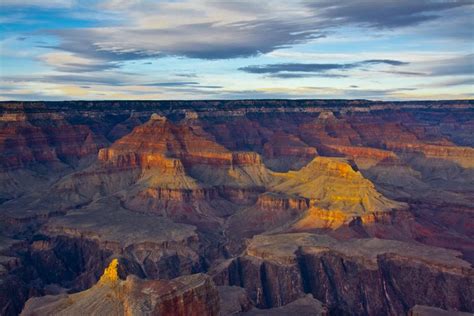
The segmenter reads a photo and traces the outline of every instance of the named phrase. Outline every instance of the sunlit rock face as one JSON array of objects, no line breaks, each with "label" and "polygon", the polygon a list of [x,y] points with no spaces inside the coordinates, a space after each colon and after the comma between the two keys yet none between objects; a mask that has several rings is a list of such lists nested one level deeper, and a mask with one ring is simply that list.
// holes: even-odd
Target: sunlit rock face
[{"label": "sunlit rock face", "polygon": [[175,124],[163,117],[157,118],[154,113],[146,124],[137,127],[128,135],[120,139],[112,145],[109,149],[105,149],[99,158],[104,161],[120,167],[123,166],[148,168],[155,167],[166,167],[166,162],[163,162],[164,157],[182,159],[188,163],[199,161],[199,163],[220,164],[230,164],[232,157],[231,152],[211,140],[209,135],[197,126],[189,125],[185,123],[181,124]]},{"label": "sunlit rock face", "polygon": [[[232,202],[248,199],[247,193],[252,194],[267,182],[271,181],[270,173],[263,164],[259,154],[252,152],[232,152],[216,142],[213,136],[204,131],[196,120],[197,116],[188,117],[175,124],[164,117],[153,114],[148,122],[135,128],[130,134],[118,140],[108,148],[101,150],[98,155],[99,165],[106,170],[139,170],[140,175],[135,179],[136,187],[128,192],[123,201],[128,208],[141,212],[151,212],[173,218],[180,221],[197,224],[205,221],[213,226],[222,221],[221,217],[232,213],[235,207]],[[242,196],[229,201],[225,193],[233,191]]]},{"label": "sunlit rock face", "polygon": [[361,219],[364,224],[375,221],[377,217],[390,217],[390,212],[394,210],[401,210],[407,206],[402,203],[396,202],[385,197],[377,191],[373,183],[366,179],[347,162],[335,158],[317,157],[306,166],[299,170],[282,175],[283,182],[275,186],[273,190],[303,197],[309,199],[311,206],[291,227],[296,230],[316,228],[336,228],[355,219]]},{"label": "sunlit rock face", "polygon": [[[409,102],[401,103],[329,100],[244,100],[240,101],[92,102],[0,102],[0,315],[18,315],[29,298],[24,313],[70,313],[83,309],[92,314],[123,312],[140,315],[157,311],[174,315],[213,314],[223,311],[254,314],[303,314],[312,309],[315,314],[395,315],[424,312],[435,306],[445,311],[474,312],[472,304],[473,220],[474,173],[473,164],[474,105],[471,101]],[[210,277],[220,286],[215,293]],[[104,297],[112,297],[107,306]]]}]

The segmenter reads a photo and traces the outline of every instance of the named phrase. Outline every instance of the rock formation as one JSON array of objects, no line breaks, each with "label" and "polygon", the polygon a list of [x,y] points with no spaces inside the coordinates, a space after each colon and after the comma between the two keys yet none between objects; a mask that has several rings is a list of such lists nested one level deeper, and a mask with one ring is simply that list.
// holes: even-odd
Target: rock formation
[{"label": "rock formation", "polygon": [[274,316],[297,315],[305,315],[324,316],[329,315],[328,311],[321,302],[313,298],[311,294],[304,297],[296,300],[284,306],[268,309],[255,309],[248,312],[241,314],[248,316]]},{"label": "rock formation", "polygon": [[148,281],[130,275],[124,280],[120,280],[118,272],[118,260],[114,258],[105,270],[98,283],[86,291],[68,295],[66,294],[29,299],[20,315],[85,315],[171,315],[207,315],[212,316],[219,314],[219,298],[218,293],[210,278],[202,274],[183,276],[169,281],[155,280]]},{"label": "rock formation", "polygon": [[415,305],[414,307],[409,310],[408,315],[411,316],[465,316],[472,315],[471,313],[467,313],[456,311],[451,310],[449,311],[434,307],[419,305]]},{"label": "rock formation", "polygon": [[[304,314],[310,310],[317,314],[392,315],[424,313],[461,312],[472,312],[474,245],[473,211],[474,177],[473,159],[474,101],[379,102],[363,100],[238,100],[234,101],[182,101],[0,102],[0,309],[1,315],[18,315],[29,298],[23,313],[74,312],[80,308],[91,314],[126,310],[133,314],[146,314],[145,307],[163,313],[190,314],[223,313],[278,314]],[[103,271],[115,257],[117,265],[102,277]],[[220,301],[212,284],[206,274],[218,284]]]},{"label": "rock formation", "polygon": [[322,227],[336,228],[356,218],[361,218],[363,222],[375,221],[377,217],[385,217],[385,213],[397,209],[404,209],[404,205],[388,199],[378,192],[370,181],[366,179],[347,162],[333,158],[318,157],[297,172],[290,172],[281,176],[284,180],[279,184],[273,187],[272,190],[289,194],[294,194],[309,199],[312,207],[302,215],[293,225],[293,229],[308,229]]},{"label": "rock formation", "polygon": [[[288,234],[284,235],[259,235],[253,238],[242,256],[222,264],[214,270],[214,279],[217,284],[244,286],[257,307],[266,308],[282,306],[294,301],[306,293],[310,293],[316,298],[326,303],[333,314],[399,315],[407,312],[410,306],[428,303],[445,308],[460,310],[473,310],[472,300],[474,272],[469,263],[458,258],[458,252],[389,240],[375,239],[359,239],[343,242],[322,235],[300,234]],[[411,285],[417,283],[416,288]]]}]

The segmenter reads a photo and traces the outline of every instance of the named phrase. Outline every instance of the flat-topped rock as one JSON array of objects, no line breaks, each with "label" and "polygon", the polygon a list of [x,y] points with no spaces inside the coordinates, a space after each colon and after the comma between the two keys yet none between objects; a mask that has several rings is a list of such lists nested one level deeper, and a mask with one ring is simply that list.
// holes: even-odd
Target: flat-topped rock
[{"label": "flat-topped rock", "polygon": [[293,234],[263,235],[258,235],[252,238],[246,250],[246,254],[268,260],[273,260],[280,263],[288,263],[292,264],[296,262],[296,252],[301,249],[306,253],[322,253],[328,251],[333,251],[339,253],[344,256],[363,263],[371,268],[377,268],[377,256],[385,254],[391,254],[412,260],[422,261],[430,264],[460,269],[472,269],[471,264],[459,258],[462,254],[457,251],[417,244],[391,240],[372,238],[348,240],[349,241],[339,241],[327,235],[319,235],[304,233],[297,233]]},{"label": "flat-topped rock", "polygon": [[241,256],[216,266],[212,271],[213,278],[218,285],[237,285],[245,288],[251,299],[258,308],[270,308],[284,306],[299,299],[306,293],[310,293],[317,299],[325,303],[333,314],[388,315],[397,315],[406,314],[410,307],[417,305],[441,306],[450,310],[473,311],[472,294],[474,290],[474,270],[469,263],[459,258],[460,252],[420,244],[371,238],[340,241],[328,236],[302,233],[292,234],[260,235],[252,238]]},{"label": "flat-topped rock", "polygon": [[86,208],[71,212],[64,216],[51,219],[42,230],[49,235],[66,235],[74,237],[86,236],[88,238],[96,239],[101,241],[116,242],[125,247],[132,244],[141,243],[186,243],[190,241],[196,241],[198,238],[194,226],[175,223],[171,220],[167,218],[150,215],[131,212],[121,207],[119,201],[113,198],[107,198],[96,202]]},{"label": "flat-topped rock", "polygon": [[474,314],[464,312],[449,310],[449,311],[442,309],[430,306],[416,305],[409,310],[408,315],[409,316],[471,316]]},{"label": "flat-topped rock", "polygon": [[304,297],[294,301],[286,305],[280,307],[268,309],[254,309],[248,312],[242,313],[242,315],[249,316],[285,316],[289,315],[308,316],[324,316],[329,315],[328,311],[321,302],[313,298],[312,294],[308,294],[308,295]]}]

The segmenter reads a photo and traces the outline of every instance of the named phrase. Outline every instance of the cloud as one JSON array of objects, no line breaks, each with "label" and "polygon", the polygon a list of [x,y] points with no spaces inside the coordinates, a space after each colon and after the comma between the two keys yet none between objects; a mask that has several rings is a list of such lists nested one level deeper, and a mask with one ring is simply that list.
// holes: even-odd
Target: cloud
[{"label": "cloud", "polygon": [[234,3],[224,3],[201,1],[159,2],[110,0],[101,3],[98,7],[121,15],[122,20],[106,27],[87,27],[50,30],[47,34],[57,36],[60,44],[48,46],[81,57],[101,60],[105,63],[154,57],[175,56],[214,60],[254,56],[324,37],[324,30],[313,13],[309,13],[303,4],[297,3],[293,6],[280,1],[278,5],[261,5],[250,2]]},{"label": "cloud", "polygon": [[[348,86],[354,82],[366,93],[380,93],[384,95],[400,93],[389,90],[402,84],[418,87],[420,83],[442,82],[472,76],[474,63],[472,55],[457,56],[471,51],[472,31],[472,0],[352,0],[307,0],[259,2],[254,1],[166,0],[162,1],[140,0],[107,0],[101,1],[79,0],[28,0],[22,1],[0,0],[0,8],[5,10],[7,19],[0,17],[0,21],[15,22],[7,25],[8,36],[2,43],[3,51],[14,52],[12,60],[20,67],[5,67],[13,74],[23,74],[27,66],[30,73],[17,87],[32,82],[34,86],[47,87],[52,94],[62,85],[81,87],[91,96],[104,94],[109,97],[128,94],[150,98],[155,95],[193,96],[218,96],[228,93],[238,97],[267,96],[316,97],[320,95],[337,97],[348,95],[336,87]],[[297,89],[301,81],[306,85],[314,83],[326,85],[325,91]],[[452,91],[468,90],[467,85],[462,83]],[[235,74],[235,69],[258,76]],[[157,62],[153,59],[170,57]],[[336,80],[351,76],[358,78]],[[292,81],[275,80],[296,78]],[[29,56],[19,56],[27,51]],[[252,61],[242,60],[250,56]],[[151,61],[154,67],[146,67]]]},{"label": "cloud", "polygon": [[0,96],[0,100],[3,101],[12,101],[16,100],[27,101],[59,101],[70,100],[71,98],[67,96],[64,95],[56,96],[45,95],[40,93],[1,93]]},{"label": "cloud", "polygon": [[388,70],[387,70],[384,70],[379,72],[385,73],[397,75],[408,76],[428,76],[429,74],[425,72],[407,71]]},{"label": "cloud", "polygon": [[270,77],[277,78],[285,79],[300,78],[320,77],[325,78],[343,78],[348,77],[347,75],[337,74],[314,73],[291,73],[283,72],[281,73],[274,73],[270,74]]},{"label": "cloud", "polygon": [[308,40],[323,36],[307,29],[298,23],[273,20],[256,21],[227,24],[215,23],[202,23],[182,25],[170,28],[142,28],[134,27],[98,28],[50,31],[61,38],[61,44],[53,48],[61,50],[88,58],[95,58],[107,61],[116,61],[154,57],[175,56],[204,59],[224,59],[253,56],[270,52],[277,49],[304,42]]},{"label": "cloud", "polygon": [[142,86],[146,86],[167,87],[196,87],[210,89],[218,89],[222,88],[222,86],[216,85],[202,85],[198,82],[194,81],[174,81],[170,82],[161,82],[151,83],[141,84]]},{"label": "cloud", "polygon": [[[305,43],[326,37],[337,28],[355,24],[378,28],[393,28],[407,26],[442,17],[444,11],[461,7],[471,3],[466,0],[453,1],[403,0],[366,0],[344,1],[340,0],[300,1],[289,3],[282,1],[271,4],[248,1],[237,2],[187,1],[172,1],[154,2],[142,0],[125,1],[121,0],[110,0],[99,3],[96,8],[119,15],[123,18],[106,27],[88,27],[51,30],[47,34],[58,36],[60,44],[47,46],[82,58],[93,60],[97,66],[104,69],[117,67],[117,63],[128,60],[134,60],[172,56],[212,60],[237,58],[255,56]],[[78,71],[94,71],[94,66],[74,67]],[[374,59],[373,63],[382,63]]]},{"label": "cloud", "polygon": [[202,84],[197,81],[180,81],[144,82],[140,76],[117,72],[112,73],[90,74],[57,74],[38,76],[5,76],[1,78],[3,82],[12,83],[17,86],[20,86],[25,83],[36,83],[78,86],[87,89],[91,88],[91,86],[114,87],[123,87],[124,89],[132,87],[157,87],[175,89],[177,90],[187,88],[200,89],[208,91],[211,89],[220,89],[224,87],[217,85]]},{"label": "cloud", "polygon": [[416,91],[416,88],[380,89],[356,89],[357,86],[353,86],[349,89],[338,88],[323,86],[305,86],[307,87],[285,88],[261,89],[235,91],[229,90],[224,90],[215,96],[216,98],[225,99],[296,99],[327,98],[350,99],[396,99],[397,96],[405,92]]},{"label": "cloud", "polygon": [[369,60],[366,60],[361,62],[361,64],[386,64],[394,66],[400,66],[409,64],[408,62],[404,62],[396,60],[382,59],[373,59]]},{"label": "cloud", "polygon": [[127,77],[123,75],[114,74],[108,75],[107,74],[95,75],[68,74],[66,75],[48,75],[37,78],[36,80],[40,82],[56,83],[61,84],[67,84],[90,85],[105,85],[122,86],[126,84],[127,82],[131,84],[133,82],[133,78]]},{"label": "cloud", "polygon": [[369,66],[379,64],[384,64],[392,66],[399,66],[408,65],[409,63],[396,60],[382,59],[372,59],[358,62],[348,63],[281,63],[277,64],[255,65],[237,68],[239,70],[254,74],[269,74],[274,77],[285,78],[298,78],[312,76],[343,77],[346,75],[338,74],[329,74],[326,72],[335,70],[344,71],[350,69],[359,68],[365,66]]},{"label": "cloud", "polygon": [[395,69],[385,70],[381,70],[378,72],[391,74],[399,76],[406,76],[431,77],[429,78],[444,76],[473,76],[474,72],[474,54],[469,54],[465,55],[461,55],[448,58],[440,58],[424,61],[419,61],[411,63],[411,70],[399,70]]},{"label": "cloud", "polygon": [[282,63],[278,64],[255,65],[243,67],[237,69],[248,73],[259,74],[272,74],[284,72],[316,72],[316,73],[329,71],[330,70],[336,70],[352,68],[355,67],[351,64],[320,64],[298,63]]},{"label": "cloud", "polygon": [[196,78],[198,77],[197,74],[193,73],[178,73],[174,75],[178,77],[191,78]]},{"label": "cloud", "polygon": [[39,59],[53,67],[59,71],[75,73],[80,72],[92,72],[105,70],[119,67],[116,63],[106,62],[104,60],[91,58],[86,58],[76,54],[65,52],[52,52],[43,55],[39,57]]},{"label": "cloud", "polygon": [[433,62],[432,62],[427,66],[431,69],[430,73],[435,76],[458,75],[474,75],[474,54],[469,54],[467,55],[461,56],[453,58],[445,59]]},{"label": "cloud", "polygon": [[423,0],[381,0],[356,0],[352,1],[338,0],[323,0],[307,4],[315,10],[319,10],[324,17],[335,21],[339,24],[357,24],[377,28],[395,28],[415,25],[441,17],[443,11],[474,4],[470,0],[447,1]]},{"label": "cloud", "polygon": [[380,72],[404,76],[436,77],[443,76],[473,76],[474,72],[474,54],[468,54],[447,58],[443,58],[426,61],[419,61],[411,64],[412,70],[407,71],[393,70],[395,69],[387,70],[381,70]]},{"label": "cloud", "polygon": [[441,81],[433,82],[426,84],[421,85],[418,87],[424,87],[433,88],[431,87],[437,88],[441,88],[459,86],[470,86],[470,87],[474,86],[474,77],[464,77],[462,78],[450,79]]},{"label": "cloud", "polygon": [[133,77],[118,73],[107,74],[108,73],[96,74],[92,75],[84,74],[58,74],[40,75],[18,76],[2,76],[1,81],[19,85],[25,83],[65,84],[80,85],[78,86],[87,85],[87,86],[94,85],[122,86],[127,83],[131,83],[137,80]]},{"label": "cloud", "polygon": [[148,57],[146,54],[134,51],[120,51],[114,52],[101,49],[94,41],[94,37],[87,30],[72,29],[68,30],[60,30],[48,31],[47,34],[60,36],[62,41],[58,46],[46,45],[41,45],[38,47],[59,50],[39,57],[44,61],[60,71],[69,72],[83,72],[118,68],[118,63],[129,60],[142,59]]}]

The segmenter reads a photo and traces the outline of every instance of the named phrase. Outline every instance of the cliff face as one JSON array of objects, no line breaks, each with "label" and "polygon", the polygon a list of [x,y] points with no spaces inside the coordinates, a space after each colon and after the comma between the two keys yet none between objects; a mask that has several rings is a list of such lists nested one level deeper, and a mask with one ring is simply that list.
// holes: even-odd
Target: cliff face
[{"label": "cliff face", "polygon": [[[134,278],[124,282],[123,276],[132,274],[144,279],[135,289],[146,287],[152,298],[137,290],[126,292],[140,302],[132,312],[142,313],[141,304],[179,314],[194,313],[178,306],[203,293],[193,290],[162,296],[153,283],[198,273],[212,274],[217,283],[239,286],[229,291],[230,309],[251,313],[296,313],[314,309],[324,314],[393,315],[406,313],[415,305],[437,306],[446,310],[472,311],[472,268],[465,262],[474,262],[472,215],[474,172],[472,161],[474,122],[473,101],[413,102],[398,103],[340,100],[243,100],[239,101],[93,102],[0,102],[0,314],[17,315],[29,297],[79,291],[93,287],[112,258],[117,258],[120,282],[134,284]],[[215,310],[211,297],[206,304],[196,303],[196,311],[207,313]],[[129,308],[120,297],[110,308]],[[185,279],[173,288],[184,288],[195,281]],[[33,308],[51,305],[44,299]],[[94,302],[94,311],[101,312],[101,305]]]},{"label": "cliff face", "polygon": [[197,125],[193,124],[189,125],[185,122],[178,124],[171,122],[165,118],[157,115],[152,115],[150,119],[146,124],[138,126],[129,134],[115,142],[110,148],[105,150],[100,157],[103,161],[112,163],[113,165],[120,164],[121,161],[130,162],[130,167],[138,166],[144,168],[167,166],[162,160],[166,157],[182,159],[186,163],[190,164],[194,163],[209,164],[230,164],[232,160],[232,153],[212,140],[212,137],[206,133]]},{"label": "cliff face", "polygon": [[282,195],[274,194],[270,193],[266,193],[259,196],[257,203],[258,207],[263,210],[282,210],[295,209],[301,211],[307,209],[309,206],[309,199],[297,197],[290,197]]},{"label": "cliff face", "polygon": [[265,163],[271,168],[278,171],[286,171],[290,169],[298,169],[313,159],[313,158],[319,154],[315,147],[312,147],[303,142],[298,136],[289,134],[282,131],[276,131],[263,146],[263,154],[265,159]]},{"label": "cliff face", "polygon": [[386,148],[392,150],[403,153],[417,153],[423,155],[428,158],[439,158],[454,162],[465,168],[474,168],[474,149],[471,147],[458,146],[454,146],[448,143],[448,145],[435,145],[415,143],[402,143],[386,142],[385,144]]},{"label": "cliff face", "polygon": [[75,161],[96,154],[100,148],[107,145],[107,140],[93,132],[89,126],[81,124],[71,124],[60,115],[56,114],[36,115],[16,114],[18,115],[3,114],[0,119],[0,149],[3,154],[0,160],[0,167],[2,171],[22,168],[39,163],[57,163]]},{"label": "cliff face", "polygon": [[[474,275],[470,264],[456,257],[460,253],[439,249],[393,241],[376,239],[364,239],[342,242],[329,237],[306,234],[279,235],[257,236],[253,238],[243,255],[218,267],[214,272],[214,279],[217,284],[239,285],[245,288],[257,306],[265,308],[285,305],[308,293],[327,304],[333,314],[343,313],[361,315],[398,315],[406,313],[411,306],[428,303],[448,309],[472,311],[474,307],[470,298],[474,289],[472,283]],[[415,289],[413,283],[419,284]]]},{"label": "cliff face", "polygon": [[324,153],[332,155],[341,155],[349,158],[355,161],[357,166],[362,169],[367,169],[380,163],[388,163],[395,162],[399,159],[394,152],[390,151],[373,148],[369,147],[355,146],[349,146],[329,145],[324,147]]},{"label": "cliff face", "polygon": [[117,259],[113,259],[105,270],[98,283],[86,291],[70,295],[49,296],[31,299],[27,302],[21,315],[53,314],[58,315],[141,315],[145,314],[154,315],[218,315],[219,309],[219,298],[217,290],[210,278],[202,274],[184,276],[168,281],[149,281],[130,276],[123,280],[119,278]]}]

